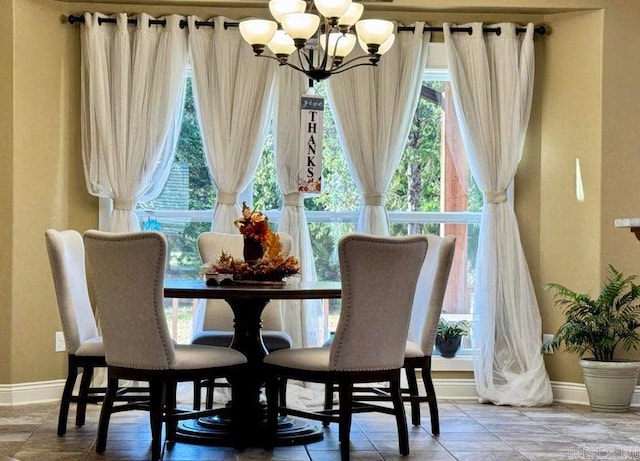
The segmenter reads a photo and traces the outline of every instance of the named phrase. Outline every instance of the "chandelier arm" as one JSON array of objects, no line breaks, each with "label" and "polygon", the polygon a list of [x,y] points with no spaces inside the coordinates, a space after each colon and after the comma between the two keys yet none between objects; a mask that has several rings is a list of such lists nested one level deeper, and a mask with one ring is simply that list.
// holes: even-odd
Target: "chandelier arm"
[{"label": "chandelier arm", "polygon": [[280,66],[287,66],[301,72],[306,73],[306,70],[293,64],[292,64],[285,60],[272,56],[268,55],[261,54],[259,55],[255,55],[255,57],[272,59],[278,62]]},{"label": "chandelier arm", "polygon": [[307,72],[305,69],[295,65],[287,61],[279,61],[281,66],[287,66],[303,73],[306,74]]},{"label": "chandelier arm", "polygon": [[339,74],[340,73],[353,69],[357,67],[366,66],[370,66],[377,67],[377,62],[365,62],[352,65],[350,65],[355,60],[351,60],[346,64],[340,67],[333,71],[331,71],[331,75]]},{"label": "chandelier arm", "polygon": [[332,29],[329,26],[328,22],[325,17],[324,23],[325,39],[325,48],[323,51],[322,49],[321,42],[322,38],[321,33],[322,26],[318,27],[316,34],[316,42],[318,47],[318,51],[322,50],[323,54],[321,62],[319,66],[320,69],[326,69],[328,59],[329,51],[329,35]]},{"label": "chandelier arm", "polygon": [[309,69],[313,69],[314,68],[312,60],[313,56],[314,55],[311,55],[311,59],[304,51],[303,53],[301,49],[297,49],[298,54],[301,65],[301,69],[295,66],[292,66],[303,72],[307,72],[304,69],[304,64],[305,60],[307,64]]},{"label": "chandelier arm", "polygon": [[[317,67],[321,69],[326,69],[327,64],[328,60],[329,54],[327,50],[324,50],[322,51],[323,55],[320,65]],[[328,43],[325,45],[328,47]],[[328,42],[328,38],[327,41]]]},{"label": "chandelier arm", "polygon": [[[339,41],[344,37],[344,34],[337,38],[333,47],[332,58],[332,60],[330,69],[333,70],[334,68],[334,65],[336,58],[338,46]],[[327,39],[326,48],[325,52],[328,54],[330,45],[329,44],[329,34],[327,34]],[[341,67],[341,63],[337,63],[339,64],[335,67],[337,69]]]},{"label": "chandelier arm", "polygon": [[[334,70],[336,71],[331,71],[331,73],[338,73],[352,68],[358,66],[366,65],[370,65],[377,66],[377,62],[380,60],[379,55],[377,58],[369,54],[365,55],[361,55],[353,58],[343,63]],[[361,63],[351,67],[351,64],[362,59],[369,59],[371,62],[365,63]],[[375,62],[371,61],[375,59]]]}]

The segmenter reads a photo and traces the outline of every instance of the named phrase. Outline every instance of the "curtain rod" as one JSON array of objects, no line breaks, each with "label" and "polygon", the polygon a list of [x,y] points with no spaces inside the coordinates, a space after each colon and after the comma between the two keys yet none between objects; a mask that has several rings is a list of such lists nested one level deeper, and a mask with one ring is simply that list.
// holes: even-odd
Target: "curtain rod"
[{"label": "curtain rod", "polygon": [[[84,23],[85,21],[84,16],[69,15],[67,19],[69,24]],[[470,36],[472,33],[472,27],[452,27],[451,32],[467,32]],[[483,27],[483,32],[488,33],[492,33],[501,34],[501,27]],[[101,18],[97,18],[99,26],[105,23],[116,23],[116,18]],[[166,26],[166,20],[149,19],[149,26],[154,25]],[[545,35],[547,31],[545,26],[541,25],[534,28],[534,33],[540,35]],[[424,32],[443,32],[444,27],[433,27],[429,26],[424,28]],[[196,21],[195,24],[198,27],[205,26],[214,27],[214,22],[204,21]],[[239,22],[224,21],[224,28],[237,27]],[[411,26],[398,26],[398,31],[413,31],[416,29]],[[188,22],[185,20],[180,20],[180,28],[188,27]],[[137,19],[131,18],[126,21],[133,25],[137,24]],[[516,28],[516,33],[522,33],[526,32],[526,28]]]}]

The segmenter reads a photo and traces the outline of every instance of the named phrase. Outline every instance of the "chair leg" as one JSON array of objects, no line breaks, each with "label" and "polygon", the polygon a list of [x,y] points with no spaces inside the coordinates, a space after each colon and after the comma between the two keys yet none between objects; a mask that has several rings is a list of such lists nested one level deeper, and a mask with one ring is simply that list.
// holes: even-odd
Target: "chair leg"
[{"label": "chair leg", "polygon": [[87,402],[89,390],[94,371],[94,367],[89,365],[83,367],[83,371],[79,389],[79,395],[76,412],[76,426],[80,427],[84,425],[85,421]]},{"label": "chair leg", "polygon": [[150,395],[150,414],[149,412],[152,439],[151,444],[151,457],[153,461],[161,459],[162,447],[162,424],[165,395],[165,385],[162,381],[156,380],[151,380],[149,383]]},{"label": "chair leg", "polygon": [[75,360],[72,356],[68,356],[68,373],[66,382],[63,390],[59,413],[57,434],[62,437],[66,432],[66,427],[69,409],[71,401],[74,386],[77,378],[78,370]]},{"label": "chair leg", "polygon": [[427,367],[422,367],[422,374],[423,382],[425,387],[426,393],[430,398],[428,403],[429,403],[431,425],[432,435],[440,435],[439,419],[439,415],[437,401],[434,387],[431,375],[430,365]]},{"label": "chair leg", "polygon": [[212,409],[213,407],[214,398],[215,382],[215,378],[211,378],[206,381],[206,399],[205,408],[208,409]]},{"label": "chair leg", "polygon": [[392,398],[398,433],[399,445],[399,450],[401,455],[405,456],[409,454],[409,448],[408,431],[405,412],[401,393],[399,380],[395,380],[390,383],[390,393]]},{"label": "chair leg", "polygon": [[[334,386],[330,383],[326,383],[325,385],[324,410],[333,410],[333,402]],[[327,421],[323,421],[323,426],[327,427],[331,424]]]},{"label": "chair leg", "polygon": [[202,384],[201,380],[197,379],[199,380],[194,380],[193,385],[193,410],[199,410],[201,406],[201,396]]},{"label": "chair leg", "polygon": [[177,392],[177,382],[170,382],[166,384],[166,402],[165,406],[166,416],[166,421],[165,423],[167,444],[173,445],[175,441],[177,426],[177,420],[174,416],[177,410],[177,400],[176,396]]},{"label": "chair leg", "polygon": [[419,394],[416,375],[415,368],[411,367],[406,367],[405,370],[408,385],[409,393],[409,399],[411,407],[412,424],[415,426],[420,426],[421,421],[420,406],[419,402],[413,397],[418,397]]},{"label": "chair leg", "polygon": [[96,444],[96,453],[105,453],[107,437],[110,418],[113,408],[114,401],[116,397],[118,389],[118,379],[108,378],[107,389],[105,394],[100,416],[99,421]]},{"label": "chair leg", "polygon": [[341,382],[339,385],[339,437],[341,457],[341,461],[349,461],[350,455],[350,431],[352,419],[353,391],[353,383],[349,381],[347,382]]}]

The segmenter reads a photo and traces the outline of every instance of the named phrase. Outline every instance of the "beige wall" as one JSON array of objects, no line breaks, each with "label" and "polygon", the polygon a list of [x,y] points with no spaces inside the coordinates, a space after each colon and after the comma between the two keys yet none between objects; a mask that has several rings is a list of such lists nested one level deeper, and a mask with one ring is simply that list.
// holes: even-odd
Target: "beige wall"
[{"label": "beige wall", "polygon": [[601,235],[601,267],[610,262],[619,269],[631,273],[640,273],[640,244],[628,230],[614,228],[612,224],[613,220],[620,217],[640,216],[640,190],[637,186],[640,168],[640,30],[634,26],[640,18],[640,8],[636,2],[628,0],[620,3],[625,6],[611,10],[607,9],[604,17],[605,39],[602,45],[603,50],[602,75],[602,117],[603,123],[600,173],[602,186],[600,231]]},{"label": "beige wall", "polygon": [[0,257],[0,383],[10,383],[11,349],[11,292],[12,242],[12,218],[13,206],[12,197],[13,131],[13,76],[12,67],[14,38],[13,33],[13,0],[0,0],[0,8],[7,14],[4,21],[0,21],[0,41],[3,45],[0,49],[0,222],[5,223],[0,229]]},{"label": "beige wall", "polygon": [[15,383],[46,380],[62,376],[64,355],[52,353],[54,333],[60,327],[54,301],[43,238],[44,229],[48,227],[68,227],[72,216],[83,212],[79,206],[70,213],[69,196],[75,179],[69,176],[69,165],[79,160],[78,151],[70,148],[77,130],[69,118],[75,97],[69,95],[68,88],[72,80],[64,44],[66,29],[60,20],[61,6],[55,2],[15,2],[15,32],[13,135],[13,177],[12,247],[13,263],[11,269],[11,357],[10,382]]},{"label": "beige wall", "polygon": [[[539,286],[551,281],[561,283],[580,291],[596,288],[600,275],[600,237],[599,232],[601,191],[600,178],[601,144],[601,62],[602,12],[582,12],[553,15],[549,20],[554,32],[545,40],[545,66],[540,76],[541,118],[542,122],[540,160],[540,235],[540,262],[530,261],[532,267],[537,267]],[[549,372],[554,380],[581,382],[575,355],[556,354],[546,360]],[[538,289],[544,332],[554,332],[562,320],[559,310],[552,305],[550,295]],[[584,188],[584,203],[576,199],[576,158],[580,158]]]},{"label": "beige wall", "polygon": [[[608,262],[627,272],[640,272],[636,256],[640,253],[640,244],[628,231],[612,227],[614,218],[637,216],[635,175],[640,169],[638,117],[638,83],[640,79],[640,33],[634,24],[640,16],[640,2],[629,0],[492,0],[477,8],[472,0],[396,0],[393,5],[404,10],[381,14],[408,23],[420,19],[436,26],[444,21],[463,23],[471,20],[533,22],[551,25],[551,35],[536,38],[536,92],[524,157],[516,179],[516,208],[520,220],[522,240],[539,298],[544,332],[552,332],[562,321],[541,286],[552,280],[580,290],[595,290]],[[5,18],[0,23],[0,151],[0,217],[5,224],[0,229],[0,261],[0,385],[57,379],[64,376],[64,354],[53,353],[54,332],[60,328],[43,239],[45,228],[74,228],[82,231],[97,225],[97,201],[85,191],[79,143],[79,28],[62,22],[65,15],[85,11],[199,14],[203,18],[220,15],[235,19],[260,12],[227,7],[205,7],[219,2],[191,0],[188,6],[115,5],[44,0],[0,0]],[[545,358],[552,381],[581,382],[575,356],[558,353]],[[575,157],[581,158],[586,201],[578,203],[575,197]],[[367,4],[367,11],[390,9],[388,4]]]}]

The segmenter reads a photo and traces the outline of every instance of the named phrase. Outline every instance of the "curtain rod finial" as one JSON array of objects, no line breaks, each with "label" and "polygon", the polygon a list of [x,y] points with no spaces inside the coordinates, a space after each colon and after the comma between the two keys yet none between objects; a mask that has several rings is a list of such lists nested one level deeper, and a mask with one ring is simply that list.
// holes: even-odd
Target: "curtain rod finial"
[{"label": "curtain rod finial", "polygon": [[78,23],[84,23],[84,16],[80,16],[70,15],[67,18],[67,22],[72,25]]}]

